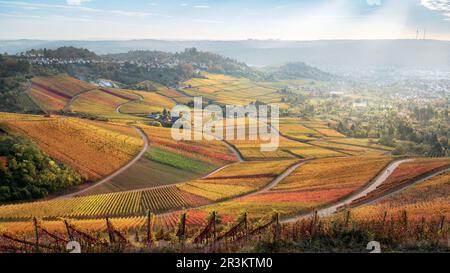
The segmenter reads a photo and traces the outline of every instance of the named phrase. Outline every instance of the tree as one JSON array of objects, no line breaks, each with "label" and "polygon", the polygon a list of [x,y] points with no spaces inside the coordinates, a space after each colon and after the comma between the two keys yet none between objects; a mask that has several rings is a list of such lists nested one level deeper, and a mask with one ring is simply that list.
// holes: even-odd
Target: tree
[{"label": "tree", "polygon": [[58,164],[45,154],[36,146],[32,143],[20,138],[8,136],[0,136],[0,157],[4,157],[8,158],[8,163],[6,167],[0,168],[0,202],[18,200],[41,198],[57,190],[80,184],[82,181],[81,176],[67,166]]}]

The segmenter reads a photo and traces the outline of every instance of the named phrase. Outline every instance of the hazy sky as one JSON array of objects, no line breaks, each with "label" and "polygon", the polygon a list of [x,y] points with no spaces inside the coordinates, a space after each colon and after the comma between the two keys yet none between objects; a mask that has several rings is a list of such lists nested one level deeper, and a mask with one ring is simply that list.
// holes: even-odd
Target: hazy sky
[{"label": "hazy sky", "polygon": [[156,38],[163,39],[217,39],[221,40],[240,39],[275,39],[298,40],[333,39],[392,39],[415,38],[418,27],[421,39],[426,28],[426,38],[450,40],[450,0],[269,0],[46,0],[20,0],[16,1],[0,0],[0,39],[16,39],[20,38],[37,39],[124,39]]}]

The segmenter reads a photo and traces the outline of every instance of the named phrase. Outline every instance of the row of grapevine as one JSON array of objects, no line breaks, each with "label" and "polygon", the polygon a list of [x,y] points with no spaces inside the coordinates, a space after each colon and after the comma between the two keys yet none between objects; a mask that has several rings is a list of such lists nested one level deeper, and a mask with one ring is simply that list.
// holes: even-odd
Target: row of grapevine
[{"label": "row of grapevine", "polygon": [[[280,213],[272,213],[272,217],[265,216],[264,221],[254,221],[245,213],[231,222],[220,222],[221,215],[214,212],[208,215],[203,215],[203,222],[198,226],[191,226],[188,220],[192,217],[189,213],[163,218],[146,217],[122,219],[99,219],[94,224],[92,220],[72,221],[64,220],[58,222],[58,229],[54,229],[55,223],[34,220],[26,223],[28,227],[27,232],[13,233],[14,224],[10,225],[11,229],[0,231],[0,252],[22,253],[43,252],[66,252],[67,241],[75,240],[81,244],[82,253],[97,252],[157,252],[171,250],[175,252],[212,252],[223,253],[240,252],[244,249],[252,250],[263,242],[271,243],[282,242],[291,242],[292,250],[307,252],[313,251],[324,252],[334,251],[349,252],[362,251],[371,238],[384,238],[383,251],[423,250],[423,247],[432,247],[438,251],[445,251],[448,247],[448,218],[442,215],[428,220],[413,221],[406,210],[398,214],[385,214],[382,218],[370,220],[354,220],[352,212],[346,211],[344,215],[338,215],[330,219],[316,216],[293,223],[284,224],[279,221]],[[350,245],[347,239],[350,235],[353,239]],[[328,238],[334,238],[331,247]],[[163,228],[160,223],[164,223],[167,229]]]},{"label": "row of grapevine", "polygon": [[68,199],[61,199],[13,205],[0,206],[0,218],[5,219],[24,219],[34,217],[53,218],[57,217],[88,218],[117,217],[122,216],[142,215],[145,211],[149,210],[157,213],[166,211],[203,205],[209,202],[205,199],[180,190],[174,185],[143,190],[122,192],[79,197]]}]

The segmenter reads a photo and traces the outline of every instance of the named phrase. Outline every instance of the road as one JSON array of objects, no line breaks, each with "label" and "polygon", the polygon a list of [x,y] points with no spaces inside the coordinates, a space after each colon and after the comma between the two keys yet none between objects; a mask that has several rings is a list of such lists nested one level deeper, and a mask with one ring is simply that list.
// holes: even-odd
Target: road
[{"label": "road", "polygon": [[409,188],[414,185],[421,183],[432,178],[440,175],[450,171],[450,167],[438,171],[434,171],[426,175],[419,178],[415,178],[411,180],[407,183],[400,187],[386,193],[382,195],[369,200],[367,202],[361,203],[356,206],[354,206],[355,208],[372,204],[382,199],[384,199],[404,190]]},{"label": "road", "polygon": [[117,112],[115,113],[122,114],[123,114],[120,110],[121,107],[127,104],[138,101],[140,100],[130,100],[132,101],[128,101],[118,105],[115,110]]},{"label": "road", "polygon": [[306,160],[301,162],[300,162],[290,167],[277,177],[274,180],[264,187],[257,191],[247,195],[245,197],[253,196],[259,194],[266,192],[270,190],[276,186],[283,180],[287,177],[293,172],[301,166],[312,160]]},{"label": "road", "polygon": [[[413,160],[411,159],[406,159],[402,160],[397,160],[388,165],[368,186],[346,198],[340,201],[326,207],[322,208],[317,211],[317,216],[324,217],[332,215],[336,213],[338,208],[349,204],[355,200],[365,196],[374,190],[386,181],[386,180],[393,172],[396,169],[402,164]],[[282,221],[284,223],[293,223],[305,218],[312,217],[316,212],[310,212],[289,218]]]},{"label": "road", "polygon": [[[123,114],[125,114],[120,111],[120,108],[127,104],[135,102],[139,102],[139,101],[143,102],[144,100],[144,99],[141,95],[137,95],[139,96],[139,99],[131,100],[128,101],[120,104],[116,107],[115,111],[117,112],[115,113]],[[130,114],[128,115],[133,115],[137,116],[142,115],[146,115],[144,114]],[[125,115],[127,115],[126,113]]]},{"label": "road", "polygon": [[63,109],[64,112],[68,112],[70,109],[70,107],[75,100],[80,96],[87,93],[98,90],[97,88],[93,88],[88,90],[82,91],[71,98],[65,105]]},{"label": "road", "polygon": [[132,127],[135,128],[143,140],[144,142],[144,146],[137,156],[135,157],[125,165],[100,181],[99,181],[92,185],[79,191],[58,197],[54,199],[65,199],[75,197],[80,195],[101,185],[110,181],[127,170],[139,160],[140,160],[147,150],[148,150],[149,146],[149,140],[146,134],[141,129],[137,127]]},{"label": "road", "polygon": [[223,142],[225,143],[225,144],[234,155],[238,158],[239,162],[245,162],[245,160],[241,154],[235,147],[236,146],[231,145],[231,144],[224,140]]}]

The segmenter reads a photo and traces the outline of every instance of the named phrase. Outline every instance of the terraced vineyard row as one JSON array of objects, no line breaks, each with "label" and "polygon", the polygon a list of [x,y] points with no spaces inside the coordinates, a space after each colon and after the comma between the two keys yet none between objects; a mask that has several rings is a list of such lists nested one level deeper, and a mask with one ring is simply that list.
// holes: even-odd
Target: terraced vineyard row
[{"label": "terraced vineyard row", "polygon": [[181,190],[175,186],[171,186],[167,187],[164,187],[146,190],[142,191],[141,206],[141,211],[144,212],[148,210],[155,212],[170,210],[175,208],[179,208],[197,206],[207,204],[209,201],[203,198]]},{"label": "terraced vineyard row", "polygon": [[57,217],[86,218],[95,218],[125,216],[138,215],[144,215],[147,210],[157,213],[164,212],[170,210],[207,204],[208,200],[190,193],[182,191],[175,186],[165,186],[167,187],[154,188],[138,191],[131,191],[79,197],[68,199],[61,199],[14,205],[6,205],[0,207],[0,218],[7,219],[24,219],[34,217],[44,217],[48,218]]},{"label": "terraced vineyard row", "polygon": [[[147,217],[143,216],[133,216],[135,217],[109,218],[110,222],[114,225],[115,228],[124,232],[138,230],[145,233],[147,222]],[[107,231],[106,221],[104,217],[103,219],[68,219],[69,223],[73,226],[82,231],[94,233]],[[174,230],[177,225],[180,213],[180,211],[163,215],[157,215],[152,218],[153,224],[153,229],[156,233],[161,230]],[[32,221],[20,221],[16,222],[0,222],[0,231],[10,234],[30,234],[34,232],[34,226]],[[63,235],[67,232],[65,224],[62,220],[51,220],[47,221],[42,221],[40,225],[50,232]],[[206,220],[207,214],[192,212],[187,212],[187,221],[186,223],[190,228],[203,226]]]}]

